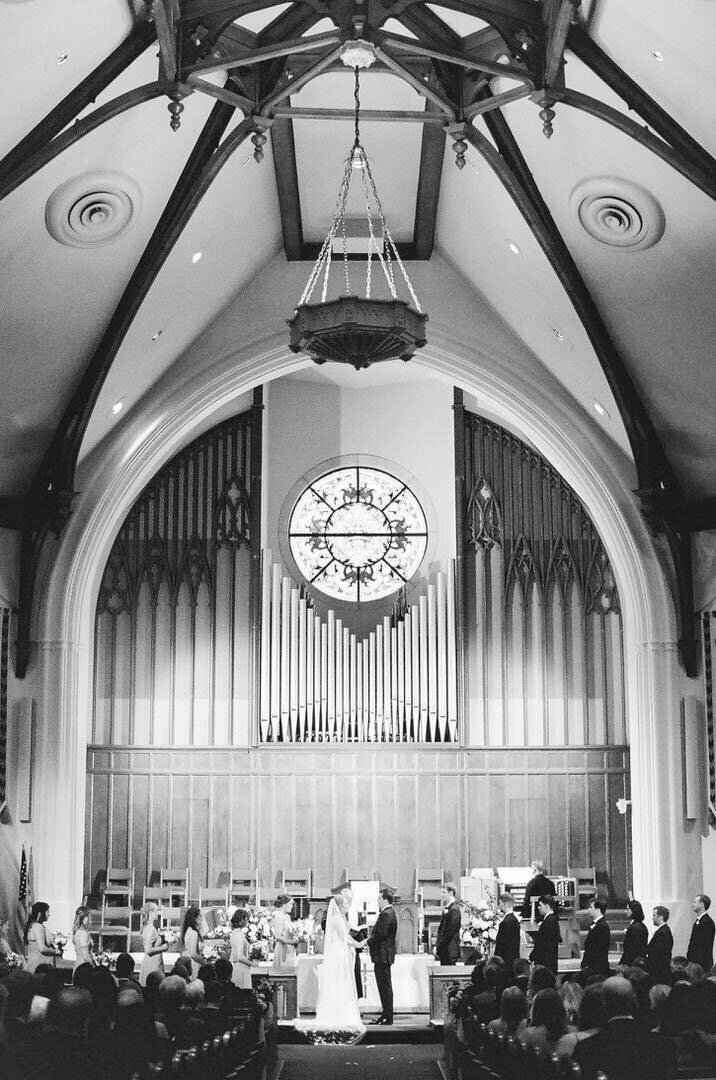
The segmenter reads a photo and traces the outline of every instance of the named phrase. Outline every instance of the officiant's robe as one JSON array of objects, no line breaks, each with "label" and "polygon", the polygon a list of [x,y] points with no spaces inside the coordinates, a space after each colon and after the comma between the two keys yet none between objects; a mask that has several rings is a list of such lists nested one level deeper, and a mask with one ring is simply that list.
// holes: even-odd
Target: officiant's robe
[{"label": "officiant's robe", "polygon": [[503,959],[507,973],[512,977],[514,960],[519,958],[520,952],[520,923],[518,919],[512,912],[507,912],[498,925],[497,936],[495,943],[494,954]]}]

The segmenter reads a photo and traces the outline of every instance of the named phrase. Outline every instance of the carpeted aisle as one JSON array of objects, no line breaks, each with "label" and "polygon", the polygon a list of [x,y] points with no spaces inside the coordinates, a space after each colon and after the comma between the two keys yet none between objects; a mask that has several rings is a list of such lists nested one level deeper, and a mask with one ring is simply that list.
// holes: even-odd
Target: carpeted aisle
[{"label": "carpeted aisle", "polygon": [[280,1049],[280,1059],[284,1061],[279,1080],[404,1080],[440,1080],[441,1075],[436,1062],[442,1051],[441,1044],[396,1044],[384,1043],[343,1047],[282,1045]]}]

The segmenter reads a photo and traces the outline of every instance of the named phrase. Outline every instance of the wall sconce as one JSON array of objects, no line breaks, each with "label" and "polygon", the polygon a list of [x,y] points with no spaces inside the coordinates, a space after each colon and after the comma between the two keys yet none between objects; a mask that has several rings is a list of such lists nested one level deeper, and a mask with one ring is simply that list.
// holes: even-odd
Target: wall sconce
[{"label": "wall sconce", "polygon": [[619,814],[625,815],[629,806],[631,806],[631,801],[625,798],[621,798],[616,801],[616,804],[615,804]]}]

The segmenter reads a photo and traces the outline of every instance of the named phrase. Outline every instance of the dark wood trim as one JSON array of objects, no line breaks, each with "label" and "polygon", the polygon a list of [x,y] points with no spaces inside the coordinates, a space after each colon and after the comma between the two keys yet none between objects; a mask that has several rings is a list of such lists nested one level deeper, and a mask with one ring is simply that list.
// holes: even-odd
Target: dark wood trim
[{"label": "dark wood trim", "polygon": [[141,22],[134,26],[127,38],[14,147],[0,163],[0,180],[4,181],[63,130],[115,80],[138,57],[147,49],[156,38],[155,26],[148,22]]},{"label": "dark wood trim", "polygon": [[465,419],[464,396],[461,388],[453,387],[453,394],[455,517],[455,542],[456,546],[455,569],[455,621],[457,670],[456,674],[458,729],[459,744],[464,747],[470,739],[466,727],[468,720],[465,704],[467,699],[466,672],[467,659],[466,642],[466,593],[465,548],[466,486],[465,467]]},{"label": "dark wood trim", "polygon": [[103,124],[131,108],[167,93],[167,87],[159,82],[153,82],[130,91],[116,98],[95,110],[88,116],[76,122],[45,145],[29,155],[16,170],[8,174],[4,181],[0,178],[0,201],[70,146]]},{"label": "dark wood trim", "polygon": [[416,259],[429,260],[433,251],[442,171],[445,153],[445,131],[430,124],[425,124],[423,128],[413,239],[414,255]]},{"label": "dark wood trim", "polygon": [[680,527],[692,533],[703,531],[716,530],[716,495],[690,501],[684,505],[679,516]]},{"label": "dark wood trim", "polygon": [[716,160],[682,127],[633,80],[593,41],[583,27],[576,25],[571,28],[568,39],[568,46],[576,56],[652,128],[659,135],[674,147],[685,159],[690,161],[701,171],[712,176],[716,173]]},{"label": "dark wood trim", "polygon": [[300,260],[302,256],[303,232],[292,120],[287,119],[275,119],[270,130],[285,253],[289,261]]},{"label": "dark wood trim", "polygon": [[[537,28],[541,27],[540,5],[523,0],[440,0],[440,6],[479,18],[483,19],[491,24],[508,20]],[[395,14],[396,18],[402,19],[401,15]]]},{"label": "dark wood trim", "polygon": [[544,82],[546,86],[552,87],[562,80],[564,60],[564,52],[572,17],[580,0],[575,4],[574,0],[544,0],[542,7],[546,33],[544,69]]}]

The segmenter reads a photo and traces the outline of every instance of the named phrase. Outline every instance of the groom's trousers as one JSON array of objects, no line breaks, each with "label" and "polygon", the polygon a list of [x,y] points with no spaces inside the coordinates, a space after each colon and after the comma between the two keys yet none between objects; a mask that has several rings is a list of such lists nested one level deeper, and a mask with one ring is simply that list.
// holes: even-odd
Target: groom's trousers
[{"label": "groom's trousers", "polygon": [[374,962],[374,973],[382,1008],[382,1013],[383,1019],[391,1023],[393,1020],[393,995],[391,971],[391,964],[379,962]]}]

